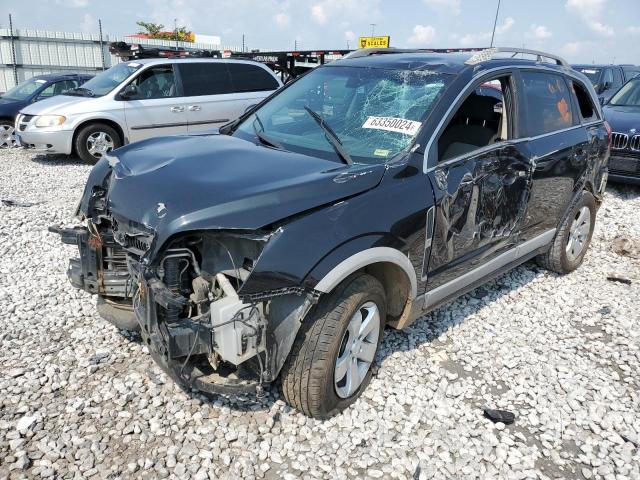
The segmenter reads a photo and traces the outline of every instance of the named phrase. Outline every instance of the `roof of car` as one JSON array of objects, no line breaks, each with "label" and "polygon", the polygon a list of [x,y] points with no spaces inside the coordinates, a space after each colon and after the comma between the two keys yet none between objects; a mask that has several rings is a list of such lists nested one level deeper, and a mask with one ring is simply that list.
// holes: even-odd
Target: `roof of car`
[{"label": "roof of car", "polygon": [[260,65],[268,68],[262,63],[250,60],[230,58],[213,58],[215,57],[197,58],[189,57],[185,58],[173,57],[168,58],[157,58],[133,59],[122,63],[145,65],[156,64],[163,64],[175,62],[180,63],[197,63],[220,62],[225,62],[244,63]]},{"label": "roof of car", "polygon": [[85,77],[89,78],[93,76],[93,75],[85,73],[52,73],[48,74],[43,74],[32,77],[36,79],[49,80],[54,80],[68,78],[76,78],[80,77],[81,78]]},{"label": "roof of car", "polygon": [[568,64],[560,65],[550,62],[542,62],[533,59],[501,56],[497,57],[483,58],[478,56],[484,50],[446,53],[425,51],[379,51],[372,54],[353,57],[346,57],[325,66],[348,66],[419,71],[429,70],[444,73],[457,74],[468,69],[473,69],[477,71],[500,67],[519,66],[542,66],[563,71],[570,70]]}]

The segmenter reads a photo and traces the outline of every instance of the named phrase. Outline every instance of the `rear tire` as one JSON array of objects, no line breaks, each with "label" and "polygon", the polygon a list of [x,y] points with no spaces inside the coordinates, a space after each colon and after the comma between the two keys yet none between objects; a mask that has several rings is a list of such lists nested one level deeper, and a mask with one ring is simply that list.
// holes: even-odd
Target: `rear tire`
[{"label": "rear tire", "polygon": [[112,127],[103,123],[91,123],[81,128],[76,135],[74,142],[74,149],[78,156],[85,162],[90,164],[94,164],[102,157],[118,147],[122,146],[122,139],[116,130]]},{"label": "rear tire", "polygon": [[346,280],[332,292],[321,299],[316,307],[304,321],[281,374],[281,388],[286,401],[306,415],[319,419],[328,418],[345,409],[357,399],[370,381],[371,369],[383,335],[386,307],[385,292],[379,281],[370,275],[362,274]]},{"label": "rear tire", "polygon": [[100,296],[97,296],[97,311],[101,317],[119,329],[129,331],[140,332],[140,326],[136,319],[132,304],[123,300],[118,301]]},{"label": "rear tire", "polygon": [[584,190],[571,207],[569,213],[563,220],[555,236],[550,248],[547,252],[536,257],[537,263],[544,268],[562,274],[570,273],[581,265],[590,243],[595,225],[596,215],[596,204],[593,195]]}]

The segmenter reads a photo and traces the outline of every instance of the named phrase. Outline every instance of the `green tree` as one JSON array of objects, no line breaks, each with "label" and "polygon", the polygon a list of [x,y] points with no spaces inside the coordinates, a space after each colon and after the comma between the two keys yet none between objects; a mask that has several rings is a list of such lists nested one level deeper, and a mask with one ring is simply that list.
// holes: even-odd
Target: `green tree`
[{"label": "green tree", "polygon": [[137,21],[136,24],[146,30],[138,33],[146,34],[150,35],[152,38],[157,36],[161,33],[164,28],[163,24],[150,23],[152,22]]}]

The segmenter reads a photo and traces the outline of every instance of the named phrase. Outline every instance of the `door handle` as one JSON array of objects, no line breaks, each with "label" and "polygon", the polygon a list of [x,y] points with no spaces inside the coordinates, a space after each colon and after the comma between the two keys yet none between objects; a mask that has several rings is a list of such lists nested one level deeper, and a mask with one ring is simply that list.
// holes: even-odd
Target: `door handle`
[{"label": "door handle", "polygon": [[201,109],[202,108],[198,105],[191,105],[188,107],[189,111],[200,111]]},{"label": "door handle", "polygon": [[170,108],[170,110],[171,112],[176,113],[184,112],[184,110],[185,110],[183,106],[174,106]]}]

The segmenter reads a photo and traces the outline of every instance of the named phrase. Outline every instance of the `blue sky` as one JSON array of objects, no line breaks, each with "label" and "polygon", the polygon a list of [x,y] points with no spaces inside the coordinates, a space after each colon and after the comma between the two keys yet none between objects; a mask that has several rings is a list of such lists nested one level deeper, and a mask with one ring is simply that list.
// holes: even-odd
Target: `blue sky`
[{"label": "blue sky", "polygon": [[[197,33],[221,36],[225,45],[240,45],[243,32],[249,48],[292,49],[296,40],[300,49],[346,48],[348,42],[353,48],[359,35],[369,35],[375,22],[375,34],[391,36],[392,45],[399,47],[452,47],[485,46],[489,44],[497,0],[200,0],[48,0],[30,1],[0,0],[0,12],[12,12],[17,27],[65,31],[97,32],[97,19],[101,18],[105,32],[119,35],[137,32],[136,20],[144,20],[162,23],[172,28],[174,19]],[[640,63],[640,0],[502,0],[495,43],[500,46],[522,46],[549,51],[563,56],[572,62]],[[8,20],[2,15],[0,25],[6,26]]]}]

